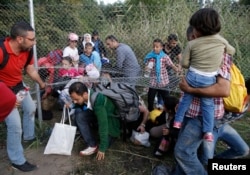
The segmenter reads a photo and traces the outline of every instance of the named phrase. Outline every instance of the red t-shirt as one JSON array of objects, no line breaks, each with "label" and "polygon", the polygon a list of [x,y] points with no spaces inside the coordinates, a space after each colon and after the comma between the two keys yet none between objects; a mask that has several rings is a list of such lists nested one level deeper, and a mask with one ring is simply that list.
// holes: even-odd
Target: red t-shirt
[{"label": "red t-shirt", "polygon": [[0,100],[1,98],[0,103],[0,122],[4,120],[9,114],[11,112],[15,105],[16,99],[16,95],[2,82],[0,82]]},{"label": "red t-shirt", "polygon": [[[0,80],[4,82],[7,86],[12,87],[16,85],[20,82],[22,81],[22,71],[25,65],[28,58],[29,52],[29,51],[22,52],[18,55],[15,55],[9,45],[10,38],[6,38],[4,44],[8,54],[9,54],[9,59],[6,65],[3,69],[0,69]],[[1,48],[0,50],[0,63],[2,63],[3,59],[3,52]],[[33,57],[29,64],[34,64],[34,59]]]}]

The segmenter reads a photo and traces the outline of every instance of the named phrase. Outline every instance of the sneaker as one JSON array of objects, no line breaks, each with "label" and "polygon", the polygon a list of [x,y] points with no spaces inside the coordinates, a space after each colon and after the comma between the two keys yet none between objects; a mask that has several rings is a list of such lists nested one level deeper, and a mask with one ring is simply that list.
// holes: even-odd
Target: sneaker
[{"label": "sneaker", "polygon": [[213,134],[210,132],[206,133],[205,133],[203,138],[204,140],[209,142],[213,142]]},{"label": "sneaker", "polygon": [[21,171],[26,172],[32,171],[38,168],[37,165],[30,164],[30,163],[26,161],[24,164],[20,165],[19,165],[12,163],[12,167],[15,169],[17,169]]},{"label": "sneaker", "polygon": [[173,127],[179,129],[181,128],[182,123],[180,122],[174,122]]},{"label": "sneaker", "polygon": [[85,149],[82,151],[80,151],[80,155],[82,156],[91,155],[97,152],[97,146],[93,147],[89,147]]}]

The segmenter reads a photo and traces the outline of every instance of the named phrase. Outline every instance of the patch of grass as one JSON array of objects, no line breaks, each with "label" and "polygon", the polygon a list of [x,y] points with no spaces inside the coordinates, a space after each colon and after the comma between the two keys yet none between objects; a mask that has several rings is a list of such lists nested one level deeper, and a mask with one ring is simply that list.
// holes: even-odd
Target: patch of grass
[{"label": "patch of grass", "polygon": [[[117,139],[105,153],[105,159],[102,161],[97,161],[94,155],[82,157],[81,161],[78,165],[71,173],[73,175],[91,174],[95,175],[99,174],[106,175],[113,175],[111,174],[120,175],[127,175],[150,174],[153,167],[157,164],[161,163],[165,163],[172,164],[173,162],[173,155],[169,155],[163,159],[154,158],[153,154],[154,142],[152,142],[152,146],[148,148],[140,146],[136,146],[131,143],[128,139],[125,143],[121,139]],[[74,149],[78,149],[76,147],[81,145],[82,143],[78,142],[81,144],[74,145]]]}]

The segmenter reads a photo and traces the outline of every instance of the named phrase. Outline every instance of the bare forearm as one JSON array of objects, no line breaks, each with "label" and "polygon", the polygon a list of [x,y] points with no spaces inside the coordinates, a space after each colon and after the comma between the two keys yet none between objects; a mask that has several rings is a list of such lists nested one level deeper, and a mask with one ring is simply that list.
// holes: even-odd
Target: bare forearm
[{"label": "bare forearm", "polygon": [[31,78],[33,80],[39,84],[40,88],[45,88],[46,84],[43,82],[38,73],[33,67],[30,67],[26,69],[27,73]]},{"label": "bare forearm", "polygon": [[221,77],[218,77],[217,79],[217,83],[214,84],[210,86],[202,88],[196,88],[190,87],[187,83],[185,79],[181,79],[183,80],[180,82],[180,88],[185,92],[201,96],[214,97],[225,97],[229,96],[230,90],[230,82],[227,80]]}]

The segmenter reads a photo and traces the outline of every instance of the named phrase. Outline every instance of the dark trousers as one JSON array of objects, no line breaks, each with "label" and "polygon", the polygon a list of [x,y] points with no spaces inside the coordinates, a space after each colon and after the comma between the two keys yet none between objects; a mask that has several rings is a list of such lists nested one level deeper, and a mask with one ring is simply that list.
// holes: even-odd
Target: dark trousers
[{"label": "dark trousers", "polygon": [[169,92],[166,90],[159,89],[149,88],[148,95],[148,109],[150,113],[154,108],[154,99],[157,93],[159,93],[163,99],[164,102],[169,95]]}]

